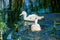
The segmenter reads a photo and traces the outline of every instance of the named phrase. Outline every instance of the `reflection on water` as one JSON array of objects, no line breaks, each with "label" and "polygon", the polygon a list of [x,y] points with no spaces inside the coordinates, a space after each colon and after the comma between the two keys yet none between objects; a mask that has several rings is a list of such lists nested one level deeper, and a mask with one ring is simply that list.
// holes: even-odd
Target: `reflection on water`
[{"label": "reflection on water", "polygon": [[[32,25],[23,25],[24,23],[24,21],[19,21],[18,24],[20,24],[20,28],[19,26],[18,31],[17,33],[14,29],[14,32],[13,30],[9,30],[13,33],[11,33],[11,37],[15,40],[19,39],[20,40],[20,39],[23,40],[56,40],[56,39],[53,34],[51,34],[53,31],[53,29],[49,27],[47,29],[43,28],[42,31],[38,32],[33,32],[30,30],[31,26]],[[45,26],[40,26],[43,27]],[[25,22],[26,22],[26,21],[25,20]],[[11,38],[11,40],[12,40],[12,39]]]},{"label": "reflection on water", "polygon": [[[10,27],[9,31],[8,29],[5,35],[3,36],[6,38],[8,39],[5,39],[5,40],[9,39],[7,40],[14,40],[12,39],[17,40],[17,39],[20,40],[26,40],[24,39],[29,40],[55,40],[60,38],[60,27],[59,29],[60,25],[56,25],[56,30],[52,27],[54,27],[54,23],[53,19],[55,18],[55,15],[51,14],[47,15],[48,14],[42,14],[46,17],[45,18],[44,20],[38,20],[38,24],[41,26],[42,30],[39,32],[33,32],[29,29],[31,29],[31,24],[35,23],[33,22],[26,21],[22,20],[20,20],[17,22],[18,26],[19,24],[18,29],[11,29]],[[52,15],[52,19],[51,17]],[[47,18],[47,16],[48,16],[48,17]]]}]

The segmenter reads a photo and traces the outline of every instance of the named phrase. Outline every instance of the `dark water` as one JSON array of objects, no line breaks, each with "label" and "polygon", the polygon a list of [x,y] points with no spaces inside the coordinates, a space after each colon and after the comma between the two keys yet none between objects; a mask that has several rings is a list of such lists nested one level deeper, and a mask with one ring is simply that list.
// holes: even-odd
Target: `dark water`
[{"label": "dark water", "polygon": [[[51,20],[46,20],[48,17],[47,18],[41,21],[38,21],[38,23],[40,24],[42,29],[40,32],[33,32],[30,30],[31,29],[31,25],[25,25],[25,26],[23,25],[24,24],[24,21],[18,21],[18,24],[22,25],[18,28],[19,29],[17,33],[15,30],[12,29],[12,30],[10,29],[11,32],[13,32],[11,33],[12,36],[10,37],[13,38],[14,40],[18,40],[19,39],[19,40],[57,40],[60,39],[60,28],[59,28],[60,26],[56,26],[56,30],[53,29],[54,28],[54,23],[53,20],[52,20],[53,18],[51,18]],[[52,16],[52,15],[51,15]],[[55,17],[54,17],[55,18]],[[50,19],[50,18],[49,19]],[[8,40],[9,40],[9,39]],[[12,39],[11,40],[12,40]]]}]

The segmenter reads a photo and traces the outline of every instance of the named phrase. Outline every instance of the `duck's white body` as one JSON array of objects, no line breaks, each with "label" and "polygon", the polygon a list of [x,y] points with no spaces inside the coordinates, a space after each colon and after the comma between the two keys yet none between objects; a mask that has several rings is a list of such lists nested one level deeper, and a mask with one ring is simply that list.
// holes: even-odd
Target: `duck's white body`
[{"label": "duck's white body", "polygon": [[32,15],[27,16],[27,14],[24,10],[20,15],[23,15],[24,16],[24,20],[31,21],[35,21],[35,19],[40,19],[40,21],[43,17],[44,19],[44,16],[40,16],[40,17],[35,14],[30,14]]}]

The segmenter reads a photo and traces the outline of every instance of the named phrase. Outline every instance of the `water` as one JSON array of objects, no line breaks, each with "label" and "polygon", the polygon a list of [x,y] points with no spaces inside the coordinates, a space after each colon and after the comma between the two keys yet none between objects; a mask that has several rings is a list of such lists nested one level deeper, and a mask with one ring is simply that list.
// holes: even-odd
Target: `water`
[{"label": "water", "polygon": [[[11,34],[12,36],[11,36],[13,39],[17,40],[17,39],[21,39],[21,40],[56,40],[56,38],[60,38],[59,35],[60,33],[59,33],[60,31],[59,30],[56,30],[56,35],[51,33],[55,31],[53,30],[53,26],[51,27],[51,24],[50,25],[47,24],[47,25],[44,25],[43,24],[41,25],[42,31],[39,32],[33,32],[30,29],[31,28],[31,25],[22,25],[23,24],[25,23],[22,21],[21,22],[19,21],[19,24],[23,26],[20,26],[18,29],[19,29],[18,32],[12,30],[12,34]],[[10,40],[10,39],[7,39]],[[48,26],[47,25],[48,25]],[[43,28],[42,28],[43,27]],[[12,39],[11,40],[12,40]]]},{"label": "water", "polygon": [[[30,23],[29,22],[22,20],[24,19],[17,21],[18,26],[19,24],[18,31],[17,33],[15,29],[10,29],[9,27],[9,31],[8,29],[5,35],[4,34],[5,38],[8,38],[5,40],[14,40],[12,39],[16,40],[20,39],[18,40],[55,40],[60,39],[60,25],[56,25],[56,31],[53,29],[54,25],[54,19],[56,18],[56,14],[41,14],[45,16],[45,19],[41,20],[38,21],[38,23],[41,27],[42,30],[39,32],[33,32],[29,29],[31,29],[31,25],[28,25]],[[26,25],[23,25],[26,23],[24,22],[29,23]],[[52,19],[51,17],[52,15]],[[55,35],[54,33],[55,31]],[[8,36],[9,34],[10,36]],[[10,35],[10,34],[11,34],[12,35]]]}]

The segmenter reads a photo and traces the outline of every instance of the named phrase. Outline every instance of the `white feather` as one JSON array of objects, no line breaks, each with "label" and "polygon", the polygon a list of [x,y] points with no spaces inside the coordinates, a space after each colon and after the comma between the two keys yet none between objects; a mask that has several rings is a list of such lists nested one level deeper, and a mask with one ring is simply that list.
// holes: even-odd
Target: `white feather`
[{"label": "white feather", "polygon": [[40,20],[45,17],[43,16],[37,16],[36,14],[32,14],[28,16],[27,17],[27,13],[24,11],[19,15],[23,15],[24,16],[24,20],[31,21],[35,21],[36,19],[40,19]]}]

